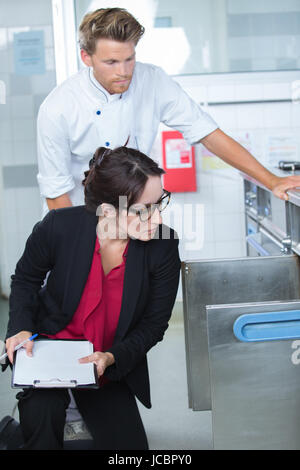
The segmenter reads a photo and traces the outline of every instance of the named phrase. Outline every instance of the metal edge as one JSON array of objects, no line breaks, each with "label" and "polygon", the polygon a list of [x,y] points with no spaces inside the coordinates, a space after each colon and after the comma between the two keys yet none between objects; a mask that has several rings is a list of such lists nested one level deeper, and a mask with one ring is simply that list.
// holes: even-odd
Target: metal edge
[{"label": "metal edge", "polygon": [[189,337],[188,324],[189,326],[188,319],[188,302],[186,292],[186,285],[185,278],[187,265],[188,263],[183,261],[181,264],[182,283],[183,303],[183,308],[184,330],[185,340],[186,362],[187,377],[188,397],[188,404],[189,408],[193,409],[193,398],[191,382],[190,354],[189,346],[190,344]]}]

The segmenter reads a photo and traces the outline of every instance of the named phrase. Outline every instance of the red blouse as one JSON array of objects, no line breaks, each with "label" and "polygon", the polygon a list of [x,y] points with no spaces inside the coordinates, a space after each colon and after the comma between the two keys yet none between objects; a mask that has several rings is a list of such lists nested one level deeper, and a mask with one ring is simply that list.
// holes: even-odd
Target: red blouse
[{"label": "red blouse", "polygon": [[101,262],[100,245],[97,237],[90,271],[79,304],[71,321],[65,328],[54,335],[46,335],[54,339],[85,339],[90,341],[94,346],[94,351],[106,351],[112,346],[120,314],[123,290],[126,258],[129,242],[124,250],[122,263],[118,266],[114,268],[105,276]]}]

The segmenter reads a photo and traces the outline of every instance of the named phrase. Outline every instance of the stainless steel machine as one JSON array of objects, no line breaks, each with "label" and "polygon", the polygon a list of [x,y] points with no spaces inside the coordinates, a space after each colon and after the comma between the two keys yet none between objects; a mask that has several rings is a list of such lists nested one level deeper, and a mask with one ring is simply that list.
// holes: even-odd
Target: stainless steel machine
[{"label": "stainless steel machine", "polygon": [[220,259],[182,262],[182,271],[189,405],[194,411],[211,410],[212,415],[214,449],[300,449],[300,237],[300,191],[289,191],[289,203],[275,198],[270,191],[244,174],[247,257],[235,259]]}]

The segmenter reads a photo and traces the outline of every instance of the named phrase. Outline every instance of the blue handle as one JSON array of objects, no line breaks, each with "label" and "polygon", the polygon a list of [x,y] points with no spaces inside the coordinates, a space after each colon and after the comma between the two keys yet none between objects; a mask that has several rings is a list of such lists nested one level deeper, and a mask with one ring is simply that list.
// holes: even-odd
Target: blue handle
[{"label": "blue handle", "polygon": [[295,310],[291,311],[285,311],[248,314],[242,315],[235,320],[233,327],[233,332],[237,339],[244,342],[252,342],[278,340],[291,339],[300,338],[300,310]]},{"label": "blue handle", "polygon": [[[251,246],[259,253],[263,256],[270,256],[270,253],[260,244],[254,239],[250,235],[246,237],[246,242]],[[254,233],[253,235],[255,235]]]}]

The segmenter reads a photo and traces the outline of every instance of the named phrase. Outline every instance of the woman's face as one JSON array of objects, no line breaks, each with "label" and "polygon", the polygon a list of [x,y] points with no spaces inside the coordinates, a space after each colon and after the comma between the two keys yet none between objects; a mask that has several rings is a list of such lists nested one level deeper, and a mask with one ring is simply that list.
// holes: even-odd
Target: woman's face
[{"label": "woman's face", "polygon": [[[158,227],[162,222],[162,217],[157,207],[151,213],[150,208],[150,204],[155,204],[159,201],[163,194],[163,189],[160,176],[149,176],[143,192],[140,197],[139,200],[130,207],[127,214],[127,210],[123,210],[120,214],[119,219],[119,231],[126,234],[130,238],[138,239],[142,241],[150,241],[154,236]],[[142,221],[139,215],[139,210],[143,210],[144,214],[143,220]],[[145,221],[145,213],[147,218],[147,208],[149,208],[149,219]]]}]

